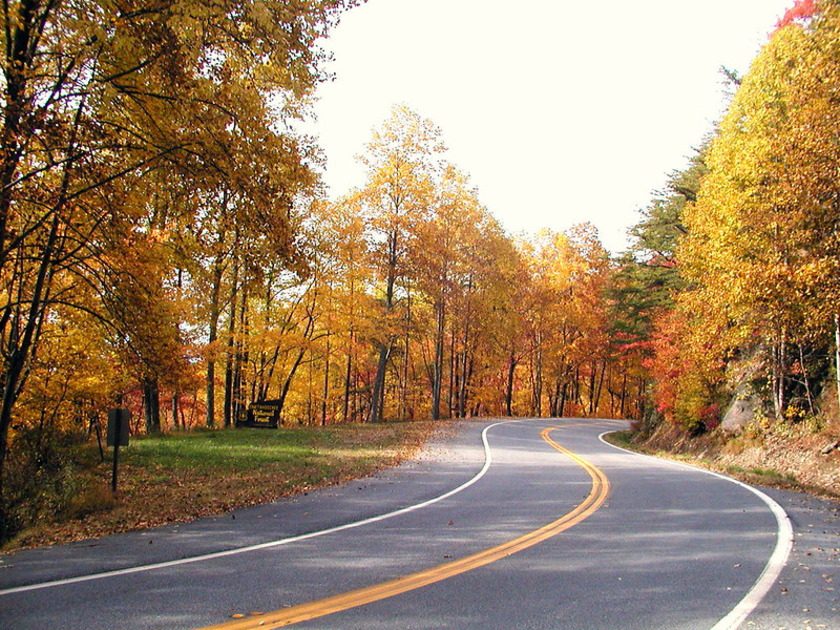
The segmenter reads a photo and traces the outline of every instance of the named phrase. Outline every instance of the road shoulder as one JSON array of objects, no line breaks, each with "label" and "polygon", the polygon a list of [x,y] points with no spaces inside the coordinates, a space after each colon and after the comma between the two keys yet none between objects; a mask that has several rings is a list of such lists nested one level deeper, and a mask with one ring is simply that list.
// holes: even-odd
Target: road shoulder
[{"label": "road shoulder", "polygon": [[[0,556],[0,590],[22,585],[174,560],[272,541],[329,528],[354,520],[372,517],[438,495],[464,482],[480,470],[485,460],[480,431],[491,422],[455,422],[431,438],[415,457],[397,466],[368,477],[298,495],[271,503],[233,511],[214,517],[51,547],[21,550]],[[422,476],[423,483],[410,483]]]}]

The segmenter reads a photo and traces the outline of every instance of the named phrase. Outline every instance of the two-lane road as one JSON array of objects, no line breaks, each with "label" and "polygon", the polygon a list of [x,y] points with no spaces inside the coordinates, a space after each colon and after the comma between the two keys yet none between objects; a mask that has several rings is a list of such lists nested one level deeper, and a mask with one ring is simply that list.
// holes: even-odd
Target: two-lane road
[{"label": "two-lane road", "polygon": [[230,622],[231,627],[271,627],[294,621],[312,628],[712,628],[731,613],[748,613],[785,559],[790,535],[778,529],[785,516],[773,513],[764,498],[742,486],[704,472],[623,452],[598,440],[601,433],[626,426],[623,422],[586,420],[531,420],[465,423],[441,456],[402,466],[372,479],[314,493],[305,497],[182,526],[112,537],[100,542],[16,553],[0,563],[0,628],[191,628]]}]

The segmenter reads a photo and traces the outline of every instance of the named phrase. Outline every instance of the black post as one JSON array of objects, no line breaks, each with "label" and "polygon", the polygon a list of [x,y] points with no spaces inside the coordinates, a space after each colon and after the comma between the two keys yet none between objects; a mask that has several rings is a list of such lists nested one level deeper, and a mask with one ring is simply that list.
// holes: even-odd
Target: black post
[{"label": "black post", "polygon": [[114,447],[113,465],[112,474],[112,484],[111,482],[112,493],[116,493],[118,468],[119,447],[123,445],[127,446],[129,442],[129,433],[130,413],[127,409],[119,408],[109,410],[108,419],[108,427],[107,444]]},{"label": "black post", "polygon": [[118,456],[121,439],[121,422],[118,421],[115,426],[115,432],[114,451],[112,473],[112,480],[111,485],[112,493],[116,493],[117,487]]}]

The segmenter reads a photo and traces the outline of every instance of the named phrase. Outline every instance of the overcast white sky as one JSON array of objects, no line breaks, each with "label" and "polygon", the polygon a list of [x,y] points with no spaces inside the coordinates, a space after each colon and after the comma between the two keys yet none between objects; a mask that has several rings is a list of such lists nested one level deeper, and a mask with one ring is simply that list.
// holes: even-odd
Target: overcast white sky
[{"label": "overcast white sky", "polygon": [[337,80],[320,88],[316,129],[327,158],[326,180],[334,197],[363,184],[363,172],[355,158],[395,103],[404,103],[441,126],[451,161],[470,174],[482,201],[510,233],[547,227],[561,230],[587,219],[596,225],[607,248],[617,252],[625,248],[625,234],[655,190],[662,187],[667,172],[684,166],[686,157],[719,118],[723,104],[722,65],[744,71],[792,0],[601,0],[597,2],[554,0],[371,0],[346,14],[326,45],[336,56],[330,67]]}]

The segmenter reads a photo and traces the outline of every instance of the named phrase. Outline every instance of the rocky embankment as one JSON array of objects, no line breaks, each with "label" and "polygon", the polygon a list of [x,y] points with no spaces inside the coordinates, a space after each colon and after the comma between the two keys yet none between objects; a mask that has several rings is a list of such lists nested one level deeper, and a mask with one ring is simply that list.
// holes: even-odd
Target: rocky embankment
[{"label": "rocky embankment", "polygon": [[715,469],[757,483],[799,489],[823,496],[840,498],[840,424],[836,422],[819,427],[807,422],[796,424],[763,422],[750,423],[738,434],[732,434],[720,429],[699,437],[690,437],[672,426],[662,425],[648,438],[639,444],[647,449],[690,458]]}]

